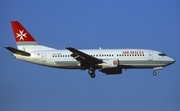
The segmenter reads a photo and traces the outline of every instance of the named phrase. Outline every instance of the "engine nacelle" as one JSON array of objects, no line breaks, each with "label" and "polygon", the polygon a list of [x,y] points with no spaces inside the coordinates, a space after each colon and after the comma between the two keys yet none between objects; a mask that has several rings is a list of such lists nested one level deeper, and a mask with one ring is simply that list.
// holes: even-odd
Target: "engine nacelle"
[{"label": "engine nacelle", "polygon": [[97,65],[100,66],[102,67],[102,69],[110,68],[114,68],[118,67],[119,63],[119,60],[117,59],[106,59],[108,60],[103,60],[103,63]]},{"label": "engine nacelle", "polygon": [[118,67],[120,68],[111,68],[101,69],[100,71],[107,74],[107,75],[116,74],[121,74],[122,72],[122,68]]}]

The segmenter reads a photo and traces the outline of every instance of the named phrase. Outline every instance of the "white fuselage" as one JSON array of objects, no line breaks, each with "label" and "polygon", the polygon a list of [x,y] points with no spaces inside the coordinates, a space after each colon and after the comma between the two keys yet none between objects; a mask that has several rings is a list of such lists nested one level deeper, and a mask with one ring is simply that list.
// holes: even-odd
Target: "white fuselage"
[{"label": "white fuselage", "polygon": [[[111,59],[118,59],[119,61],[119,65],[123,68],[150,68],[163,67],[172,64],[174,60],[171,58],[165,55],[166,56],[161,56],[162,53],[157,51],[152,50],[136,49],[88,49],[84,50],[79,50],[87,54],[102,60]],[[26,56],[18,55],[14,54],[15,57],[22,60],[33,63],[46,66],[58,68],[73,69],[81,69],[80,64],[77,60],[72,57],[71,56],[72,53],[70,51],[66,50],[44,50],[40,51],[31,51],[31,56]]]}]

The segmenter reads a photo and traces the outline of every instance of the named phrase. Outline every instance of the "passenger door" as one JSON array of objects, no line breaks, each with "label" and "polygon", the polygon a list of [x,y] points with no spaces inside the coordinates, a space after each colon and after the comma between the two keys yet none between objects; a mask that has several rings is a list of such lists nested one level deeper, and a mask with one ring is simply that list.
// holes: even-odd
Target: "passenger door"
[{"label": "passenger door", "polygon": [[148,52],[148,56],[149,60],[153,60],[153,52]]}]

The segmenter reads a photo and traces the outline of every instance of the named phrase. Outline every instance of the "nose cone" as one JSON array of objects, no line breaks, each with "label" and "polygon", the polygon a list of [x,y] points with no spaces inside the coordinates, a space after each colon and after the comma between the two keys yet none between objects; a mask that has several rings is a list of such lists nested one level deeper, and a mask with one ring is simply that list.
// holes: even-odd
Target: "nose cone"
[{"label": "nose cone", "polygon": [[168,57],[164,58],[164,61],[161,61],[163,66],[168,66],[174,63],[176,61],[172,58],[167,56]]},{"label": "nose cone", "polygon": [[169,57],[169,65],[175,63],[175,60],[174,59]]}]

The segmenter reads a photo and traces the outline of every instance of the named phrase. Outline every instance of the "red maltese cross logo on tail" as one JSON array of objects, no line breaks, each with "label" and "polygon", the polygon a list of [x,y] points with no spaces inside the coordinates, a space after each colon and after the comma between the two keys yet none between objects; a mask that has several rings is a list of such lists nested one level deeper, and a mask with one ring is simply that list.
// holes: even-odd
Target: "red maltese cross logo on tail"
[{"label": "red maltese cross logo on tail", "polygon": [[23,34],[24,30],[20,31],[22,30],[19,30],[19,33],[15,33],[17,34],[16,38],[19,38],[19,41],[22,40],[24,41],[24,37],[28,37],[25,35],[28,33],[24,33]]},{"label": "red maltese cross logo on tail", "polygon": [[37,44],[36,40],[29,34],[31,33],[27,33],[29,32],[17,21],[11,21],[13,31],[16,42],[21,43],[23,43],[23,45]]}]

